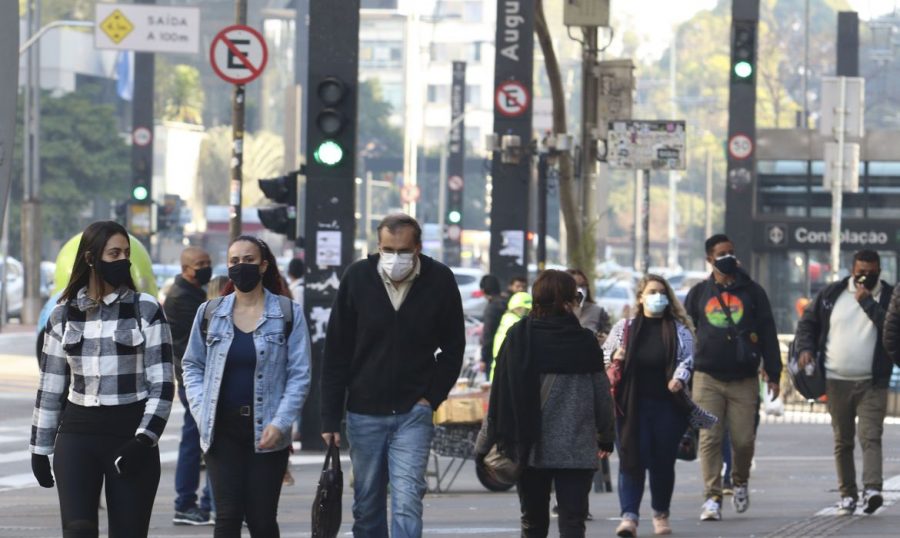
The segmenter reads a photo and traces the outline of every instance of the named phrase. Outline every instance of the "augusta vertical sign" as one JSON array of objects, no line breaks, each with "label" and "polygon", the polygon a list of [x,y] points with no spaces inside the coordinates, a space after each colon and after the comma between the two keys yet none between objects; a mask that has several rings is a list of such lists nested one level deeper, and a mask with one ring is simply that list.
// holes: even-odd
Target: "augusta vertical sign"
[{"label": "augusta vertical sign", "polygon": [[[532,136],[532,104],[534,0],[498,0],[495,67],[494,132],[502,140],[505,136],[509,141],[508,148],[514,148],[515,137],[518,137],[518,150],[508,149],[506,157],[503,150],[495,153],[492,164],[492,185],[490,266],[491,272],[506,282],[511,276],[527,274],[529,188],[531,173],[531,159],[527,152]],[[509,152],[519,153],[518,158],[509,158]]]},{"label": "augusta vertical sign", "polygon": [[445,217],[446,227],[444,234],[444,262],[452,266],[459,266],[461,262],[461,238],[464,210],[464,189],[465,127],[464,123],[466,92],[465,84],[466,62],[453,61],[451,93],[451,129],[449,135],[447,158],[447,213]]}]

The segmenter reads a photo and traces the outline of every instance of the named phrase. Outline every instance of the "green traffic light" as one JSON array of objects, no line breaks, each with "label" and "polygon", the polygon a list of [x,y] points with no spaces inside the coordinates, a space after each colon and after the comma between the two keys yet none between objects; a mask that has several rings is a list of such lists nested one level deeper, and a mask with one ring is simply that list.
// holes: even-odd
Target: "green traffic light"
[{"label": "green traffic light", "polygon": [[134,186],[132,193],[133,198],[138,201],[145,201],[148,197],[149,193],[148,188],[142,185]]},{"label": "green traffic light", "polygon": [[323,141],[314,152],[314,159],[320,164],[327,166],[335,166],[340,163],[345,152],[339,144],[332,140]]},{"label": "green traffic light", "polygon": [[747,61],[740,61],[734,64],[734,73],[737,77],[742,78],[747,78],[751,76],[753,72],[753,67],[751,63]]},{"label": "green traffic light", "polygon": [[448,215],[448,219],[451,223],[456,224],[460,222],[462,217],[460,212],[453,210],[455,211],[450,211]]}]

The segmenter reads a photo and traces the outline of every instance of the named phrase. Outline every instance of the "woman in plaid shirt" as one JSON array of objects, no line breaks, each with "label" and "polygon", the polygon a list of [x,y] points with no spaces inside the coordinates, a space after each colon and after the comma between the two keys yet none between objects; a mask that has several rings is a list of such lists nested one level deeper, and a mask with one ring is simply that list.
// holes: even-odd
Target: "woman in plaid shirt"
[{"label": "woman in plaid shirt", "polygon": [[[126,230],[114,221],[92,223],[82,234],[70,281],[46,325],[44,346],[40,361],[40,383],[34,412],[30,447],[33,473],[42,487],[52,487],[56,475],[64,536],[98,536],[98,506],[101,487],[105,481],[110,536],[147,536],[152,508],[160,477],[160,464],[157,444],[167,422],[174,393],[171,335],[162,309],[153,296],[137,293],[130,272],[130,243]],[[55,452],[52,474],[48,457]]]}]

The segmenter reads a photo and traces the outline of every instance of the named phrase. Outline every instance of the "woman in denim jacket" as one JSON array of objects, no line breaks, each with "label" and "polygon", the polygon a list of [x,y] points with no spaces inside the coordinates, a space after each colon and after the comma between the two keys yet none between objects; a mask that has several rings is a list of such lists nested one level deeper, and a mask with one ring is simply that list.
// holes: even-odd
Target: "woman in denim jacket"
[{"label": "woman in denim jacket", "polygon": [[205,453],[217,507],[215,537],[240,537],[242,521],[246,520],[251,536],[277,537],[279,533],[276,519],[278,502],[289,454],[291,428],[308,393],[310,381],[310,343],[305,318],[299,305],[284,298],[286,287],[278,271],[276,261],[265,242],[251,236],[240,236],[228,248],[229,283],[222,298],[209,301],[198,310],[183,361],[185,387],[190,409],[198,425],[201,447]]}]

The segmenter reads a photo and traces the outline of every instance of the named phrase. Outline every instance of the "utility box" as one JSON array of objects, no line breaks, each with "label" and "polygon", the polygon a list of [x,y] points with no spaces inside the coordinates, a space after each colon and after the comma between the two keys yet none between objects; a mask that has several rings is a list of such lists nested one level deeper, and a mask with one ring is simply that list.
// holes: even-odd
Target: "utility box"
[{"label": "utility box", "polygon": [[610,0],[564,0],[564,8],[563,21],[566,26],[591,27],[608,27],[610,18]]}]

